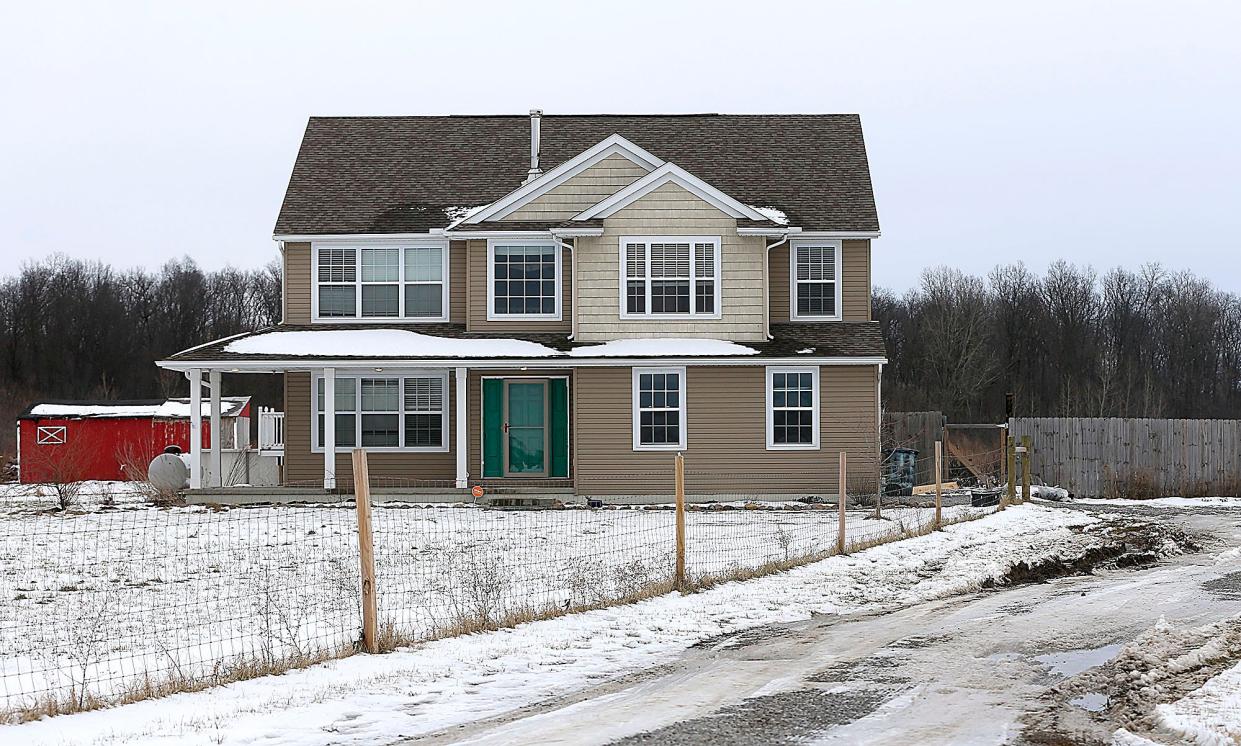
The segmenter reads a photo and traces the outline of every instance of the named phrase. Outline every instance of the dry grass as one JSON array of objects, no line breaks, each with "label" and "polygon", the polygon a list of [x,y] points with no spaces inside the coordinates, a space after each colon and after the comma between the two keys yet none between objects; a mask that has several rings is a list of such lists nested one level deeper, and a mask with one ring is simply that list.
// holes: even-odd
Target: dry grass
[{"label": "dry grass", "polygon": [[84,712],[182,693],[200,691],[213,687],[269,675],[274,675],[305,668],[330,660],[347,657],[357,651],[354,645],[309,655],[301,655],[272,660],[255,657],[242,658],[218,667],[208,676],[197,678],[174,676],[157,681],[148,677],[134,686],[105,698],[87,692],[71,691],[62,697],[47,695],[24,707],[0,711],[0,723],[21,723],[52,716]]}]

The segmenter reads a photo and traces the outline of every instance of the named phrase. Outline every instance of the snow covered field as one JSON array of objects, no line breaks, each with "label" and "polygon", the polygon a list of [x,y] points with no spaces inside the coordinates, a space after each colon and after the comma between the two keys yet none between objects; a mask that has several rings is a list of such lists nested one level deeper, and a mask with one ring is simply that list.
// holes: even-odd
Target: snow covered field
[{"label": "snow covered field", "polygon": [[769,623],[910,604],[975,589],[1019,560],[1035,561],[1081,544],[1085,540],[1070,528],[1096,521],[1088,514],[1027,505],[921,537],[895,542],[846,556],[836,556],[786,572],[740,583],[727,583],[691,596],[668,594],[642,602],[523,624],[515,628],[428,642],[383,656],[356,656],[273,677],[258,678],[204,691],[0,728],[0,742],[40,744],[362,744],[381,743],[499,714],[670,660],[695,643],[717,635]]},{"label": "snow covered field", "polygon": [[[204,683],[218,683],[353,652],[360,628],[356,523],[352,505],[253,507],[219,511],[201,507],[150,509],[116,487],[95,485],[84,508],[64,514],[50,510],[49,496],[5,495],[0,526],[0,705],[11,712],[56,702],[72,708]],[[500,511],[465,506],[378,506],[374,523],[381,628],[397,643],[499,625],[564,609],[585,608],[665,590],[671,579],[675,546],[673,511],[636,509]],[[687,569],[692,578],[722,577],[820,558],[835,547],[837,519],[833,509],[691,511],[687,517]],[[875,521],[867,510],[848,513],[849,544],[863,547],[925,529],[933,515],[928,509],[896,508]],[[945,520],[960,520],[993,509],[945,508]]]}]

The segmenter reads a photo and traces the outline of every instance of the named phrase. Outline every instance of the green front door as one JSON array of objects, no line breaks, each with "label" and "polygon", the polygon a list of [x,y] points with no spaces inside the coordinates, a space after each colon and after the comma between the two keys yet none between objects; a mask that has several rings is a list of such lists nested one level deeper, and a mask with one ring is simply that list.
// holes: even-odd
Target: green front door
[{"label": "green front door", "polygon": [[512,380],[505,382],[506,391],[505,402],[506,409],[505,470],[506,476],[545,476],[547,472],[547,381]]},{"label": "green front door", "polygon": [[569,403],[568,380],[563,377],[510,379],[487,377],[482,379],[482,434],[483,476],[487,478],[517,477],[540,478],[567,478],[569,474]]}]

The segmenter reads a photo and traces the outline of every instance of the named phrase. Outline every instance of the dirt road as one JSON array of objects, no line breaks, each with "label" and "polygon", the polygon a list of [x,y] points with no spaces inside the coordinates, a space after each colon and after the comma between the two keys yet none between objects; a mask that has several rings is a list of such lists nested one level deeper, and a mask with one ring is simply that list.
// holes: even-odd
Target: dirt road
[{"label": "dirt road", "polygon": [[[1118,725],[1132,725],[1142,714],[1130,695],[1108,683],[1106,662],[1163,618],[1170,629],[1193,629],[1241,614],[1241,552],[1227,551],[1241,544],[1241,511],[1121,508],[1091,507],[1099,513],[1125,514],[1118,530],[1132,530],[1135,520],[1155,527],[1142,529],[1147,545],[1168,536],[1191,537],[1196,550],[1143,568],[1107,567],[1082,575],[979,592],[874,615],[825,616],[794,624],[762,627],[697,646],[673,664],[510,715],[418,739],[417,743],[517,744],[767,744],[771,743],[924,744],[1106,742]],[[1196,687],[1223,663],[1182,674],[1181,688]]]}]

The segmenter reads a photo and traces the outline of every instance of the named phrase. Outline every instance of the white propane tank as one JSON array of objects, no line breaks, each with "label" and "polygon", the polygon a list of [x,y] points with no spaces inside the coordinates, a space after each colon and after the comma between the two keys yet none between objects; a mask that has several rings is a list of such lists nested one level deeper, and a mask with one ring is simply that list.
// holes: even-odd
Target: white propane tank
[{"label": "white propane tank", "polygon": [[148,467],[148,480],[156,489],[162,492],[173,492],[187,488],[189,484],[189,468],[186,462],[179,453],[162,453],[154,458]]}]

